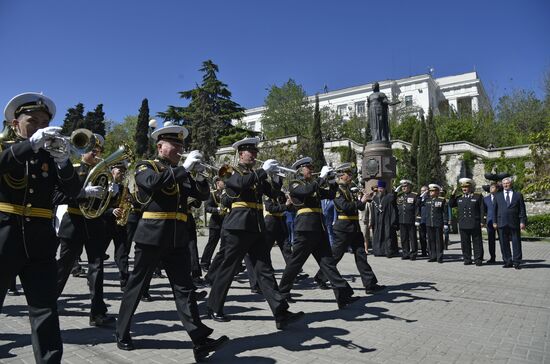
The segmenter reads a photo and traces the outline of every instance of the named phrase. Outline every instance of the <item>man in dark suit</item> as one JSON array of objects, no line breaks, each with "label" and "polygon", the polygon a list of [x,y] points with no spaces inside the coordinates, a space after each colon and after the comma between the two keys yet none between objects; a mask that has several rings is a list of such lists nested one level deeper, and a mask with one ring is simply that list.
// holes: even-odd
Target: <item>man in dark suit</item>
[{"label": "man in dark suit", "polygon": [[[501,250],[504,262],[503,268],[509,268],[513,266],[516,269],[520,269],[522,257],[521,240],[521,235],[520,230],[525,230],[527,222],[525,203],[521,193],[512,190],[512,180],[509,176],[502,180],[503,191],[499,192],[495,195],[493,211],[494,220],[493,225],[496,230],[498,227]],[[510,247],[510,240],[512,243],[513,256]]]},{"label": "man in dark suit", "polygon": [[486,218],[486,224],[488,236],[488,245],[490,257],[486,264],[491,264],[495,263],[496,259],[496,252],[495,248],[496,238],[496,231],[493,226],[494,218],[493,212],[495,195],[498,191],[498,184],[495,180],[490,185],[489,190],[490,194],[487,196],[485,196],[483,201],[485,206]]}]

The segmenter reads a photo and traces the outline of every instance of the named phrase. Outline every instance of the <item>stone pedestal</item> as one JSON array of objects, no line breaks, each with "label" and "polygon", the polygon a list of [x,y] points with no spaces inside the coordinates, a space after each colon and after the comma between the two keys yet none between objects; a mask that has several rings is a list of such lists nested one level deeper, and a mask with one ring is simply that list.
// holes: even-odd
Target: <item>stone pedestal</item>
[{"label": "stone pedestal", "polygon": [[396,160],[392,153],[392,150],[390,142],[382,141],[368,142],[363,153],[362,168],[362,177],[367,191],[370,191],[372,186],[376,186],[378,180],[386,180],[387,188],[391,190],[391,181],[396,175]]}]

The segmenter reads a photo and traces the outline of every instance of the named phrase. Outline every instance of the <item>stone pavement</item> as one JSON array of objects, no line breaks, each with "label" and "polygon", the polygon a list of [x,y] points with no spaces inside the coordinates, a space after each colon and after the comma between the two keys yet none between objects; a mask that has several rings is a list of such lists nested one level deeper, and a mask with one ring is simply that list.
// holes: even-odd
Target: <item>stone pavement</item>
[{"label": "stone pavement", "polygon": [[[504,269],[500,265],[464,266],[460,260],[460,247],[458,243],[450,244],[445,264],[427,263],[424,258],[413,262],[371,256],[369,260],[381,283],[389,287],[382,293],[370,296],[364,293],[351,255],[347,253],[338,267],[362,299],[343,310],[338,310],[332,292],[314,289],[311,278],[295,286],[296,302],[291,310],[307,312],[304,320],[285,331],[277,331],[267,304],[260,295],[251,295],[245,275],[239,275],[230,289],[225,311],[233,320],[228,323],[205,322],[215,329],[215,337],[226,333],[232,340],[208,361],[215,363],[243,362],[248,363],[472,363],[550,363],[550,242],[523,242],[525,265],[522,270]],[[118,350],[113,339],[113,329],[88,327],[89,302],[85,279],[71,277],[59,302],[60,317],[64,346],[64,363],[189,363],[193,361],[190,341],[178,319],[167,279],[153,279],[151,289],[155,302],[139,304],[133,323],[133,336],[137,351],[127,352]],[[28,316],[24,296],[7,297],[0,319],[0,363],[34,363],[30,341]],[[111,313],[117,314],[121,297],[115,265],[111,260],[106,262],[105,295]],[[275,248],[272,253],[277,279],[281,278],[282,258],[280,252]],[[318,268],[311,257],[303,269],[312,276]],[[201,252],[206,240],[202,236],[199,243]],[[201,303],[199,307],[203,313],[206,307]]]}]

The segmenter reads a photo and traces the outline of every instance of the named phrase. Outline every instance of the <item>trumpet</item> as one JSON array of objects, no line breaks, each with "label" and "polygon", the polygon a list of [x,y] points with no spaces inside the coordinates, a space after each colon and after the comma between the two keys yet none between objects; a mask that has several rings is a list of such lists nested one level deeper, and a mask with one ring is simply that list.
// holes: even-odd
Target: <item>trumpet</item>
[{"label": "trumpet", "polygon": [[[88,129],[80,128],[73,131],[70,136],[64,136],[57,133],[46,133],[47,138],[47,142],[43,149],[50,151],[56,151],[61,153],[65,153],[69,152],[80,155],[89,152],[96,146],[97,140],[93,133]],[[69,146],[70,150],[67,150],[67,143]]]},{"label": "trumpet", "polygon": [[[344,171],[350,169],[350,168],[352,165],[351,163],[347,162],[348,163],[343,163],[343,164],[335,168],[330,167],[331,169],[329,172],[329,176],[335,177],[333,176],[336,175],[336,174]],[[319,175],[322,173],[320,172],[314,172],[316,173],[312,173],[312,175]]]},{"label": "trumpet", "polygon": [[[296,174],[297,172],[296,170],[286,167],[277,165],[276,175],[277,174],[282,177],[285,177],[290,174]],[[264,163],[264,161],[257,159],[256,160],[257,162]]]}]

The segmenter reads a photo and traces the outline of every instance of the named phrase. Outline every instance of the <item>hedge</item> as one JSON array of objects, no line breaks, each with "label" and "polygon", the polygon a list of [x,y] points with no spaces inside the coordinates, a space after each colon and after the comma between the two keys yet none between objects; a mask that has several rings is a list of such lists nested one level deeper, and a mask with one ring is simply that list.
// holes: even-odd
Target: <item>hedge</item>
[{"label": "hedge", "polygon": [[550,237],[550,214],[544,214],[538,215],[528,216],[528,223],[526,229],[529,234],[533,236],[542,237]]}]

